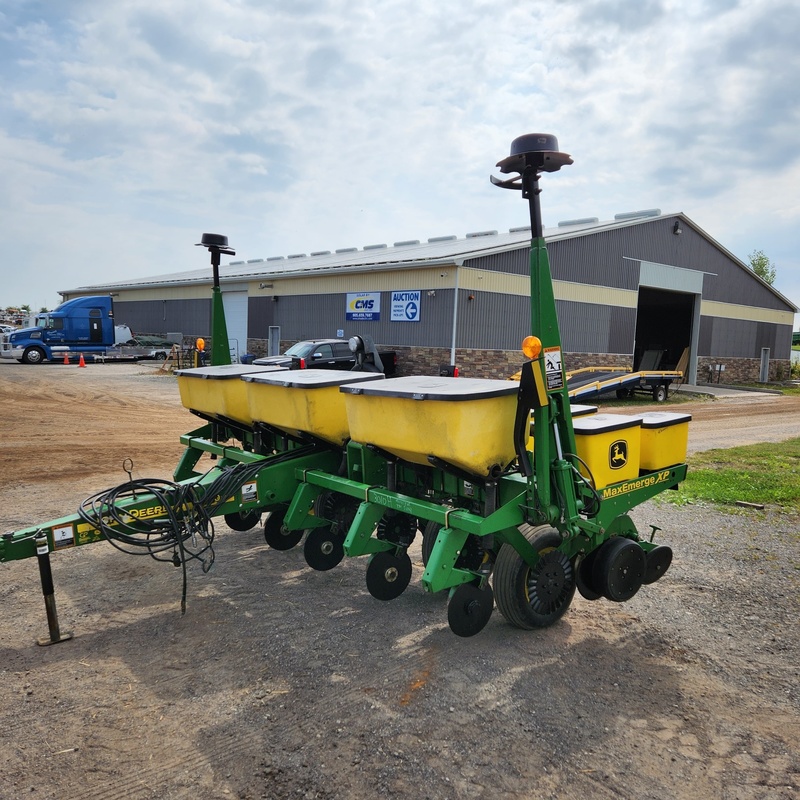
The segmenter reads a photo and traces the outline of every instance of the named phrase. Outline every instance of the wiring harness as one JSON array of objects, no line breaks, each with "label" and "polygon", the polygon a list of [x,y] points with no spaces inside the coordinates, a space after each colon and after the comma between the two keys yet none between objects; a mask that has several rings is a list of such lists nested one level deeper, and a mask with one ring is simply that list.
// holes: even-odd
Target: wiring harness
[{"label": "wiring harness", "polygon": [[[93,495],[83,501],[78,509],[79,516],[98,531],[117,549],[130,554],[149,555],[155,560],[169,562],[182,569],[182,588],[181,611],[185,614],[187,587],[187,563],[194,560],[200,560],[203,572],[208,572],[214,561],[214,526],[212,518],[220,506],[239,490],[241,486],[256,475],[263,465],[259,463],[215,467],[193,481],[181,483],[160,479],[133,479],[128,468],[130,480],[116,487]],[[144,495],[148,495],[147,513],[143,513],[138,505]],[[220,473],[210,481],[208,477],[214,471]]]}]

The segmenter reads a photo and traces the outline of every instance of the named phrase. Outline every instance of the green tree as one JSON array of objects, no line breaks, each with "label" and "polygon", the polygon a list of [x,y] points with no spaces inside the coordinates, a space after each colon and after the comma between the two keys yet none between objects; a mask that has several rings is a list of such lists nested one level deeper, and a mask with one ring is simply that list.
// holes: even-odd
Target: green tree
[{"label": "green tree", "polygon": [[776,268],[772,263],[769,258],[762,250],[754,250],[749,256],[749,266],[757,275],[770,285],[773,285],[776,277]]}]

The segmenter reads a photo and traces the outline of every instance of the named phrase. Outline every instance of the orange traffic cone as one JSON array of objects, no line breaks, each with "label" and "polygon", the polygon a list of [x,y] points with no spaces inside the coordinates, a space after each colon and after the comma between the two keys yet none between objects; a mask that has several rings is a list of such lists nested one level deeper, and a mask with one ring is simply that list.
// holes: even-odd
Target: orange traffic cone
[{"label": "orange traffic cone", "polygon": [[64,355],[64,359],[63,363],[66,365],[70,364],[69,363],[69,356],[67,352],[66,351]]},{"label": "orange traffic cone", "polygon": [[85,368],[86,366],[83,354],[81,353],[80,355],[79,362],[78,366],[81,368]]}]

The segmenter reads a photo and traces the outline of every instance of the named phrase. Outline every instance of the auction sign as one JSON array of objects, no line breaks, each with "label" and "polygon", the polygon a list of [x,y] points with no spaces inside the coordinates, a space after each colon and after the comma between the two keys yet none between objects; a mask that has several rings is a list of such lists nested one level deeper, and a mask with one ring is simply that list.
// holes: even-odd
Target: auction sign
[{"label": "auction sign", "polygon": [[412,322],[420,322],[420,303],[421,291],[416,290],[414,291],[392,291],[391,304],[391,321]]}]

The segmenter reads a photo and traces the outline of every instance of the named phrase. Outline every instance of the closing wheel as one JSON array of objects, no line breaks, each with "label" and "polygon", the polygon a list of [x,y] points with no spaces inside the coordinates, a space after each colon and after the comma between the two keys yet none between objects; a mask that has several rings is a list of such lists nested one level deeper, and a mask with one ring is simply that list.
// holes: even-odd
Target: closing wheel
[{"label": "closing wheel", "polygon": [[558,620],[566,611],[573,599],[576,587],[576,578],[573,563],[557,549],[562,540],[559,532],[547,526],[532,528],[525,526],[520,529],[541,557],[533,568],[528,565],[511,545],[505,544],[501,547],[495,564],[493,581],[498,609],[509,623],[517,627],[528,630],[549,626]]},{"label": "closing wheel", "polygon": [[583,598],[590,601],[595,601],[603,595],[595,589],[592,577],[592,570],[598,547],[587,555],[576,557],[574,564],[576,580],[576,587]]},{"label": "closing wheel", "polygon": [[672,549],[665,545],[659,545],[646,554],[646,565],[643,583],[648,585],[653,583],[660,579],[668,569],[671,563],[673,554]]},{"label": "closing wheel", "polygon": [[493,611],[494,599],[491,587],[487,582],[482,590],[473,584],[462,584],[453,591],[448,606],[448,622],[452,632],[461,637],[470,637],[480,632],[485,626],[489,620]]},{"label": "closing wheel", "polygon": [[408,514],[397,512],[389,512],[383,516],[377,525],[376,535],[379,540],[384,540],[405,548],[409,547],[413,542],[416,536],[418,523],[416,517]]},{"label": "closing wheel", "polygon": [[615,602],[623,602],[633,597],[642,585],[645,576],[646,564],[646,555],[638,543],[623,537],[613,537],[605,542],[598,548],[592,571],[592,582],[595,589],[608,599]]},{"label": "closing wheel", "polygon": [[340,563],[344,556],[343,544],[345,536],[334,531],[328,526],[310,529],[304,544],[304,556],[308,566],[318,571],[328,571]]},{"label": "closing wheel", "polygon": [[264,524],[264,537],[267,544],[272,548],[281,551],[289,550],[298,544],[304,533],[303,529],[293,530],[288,530],[284,524],[284,518],[285,514],[281,511],[273,511],[267,518]]},{"label": "closing wheel", "polygon": [[386,601],[394,599],[402,594],[409,584],[412,572],[412,565],[409,556],[404,552],[398,556],[386,551],[377,553],[371,558],[366,571],[366,583],[368,590],[372,596],[379,600]]},{"label": "closing wheel", "polygon": [[234,531],[242,532],[250,530],[259,524],[262,512],[259,508],[253,510],[236,512],[224,515],[225,523]]}]

